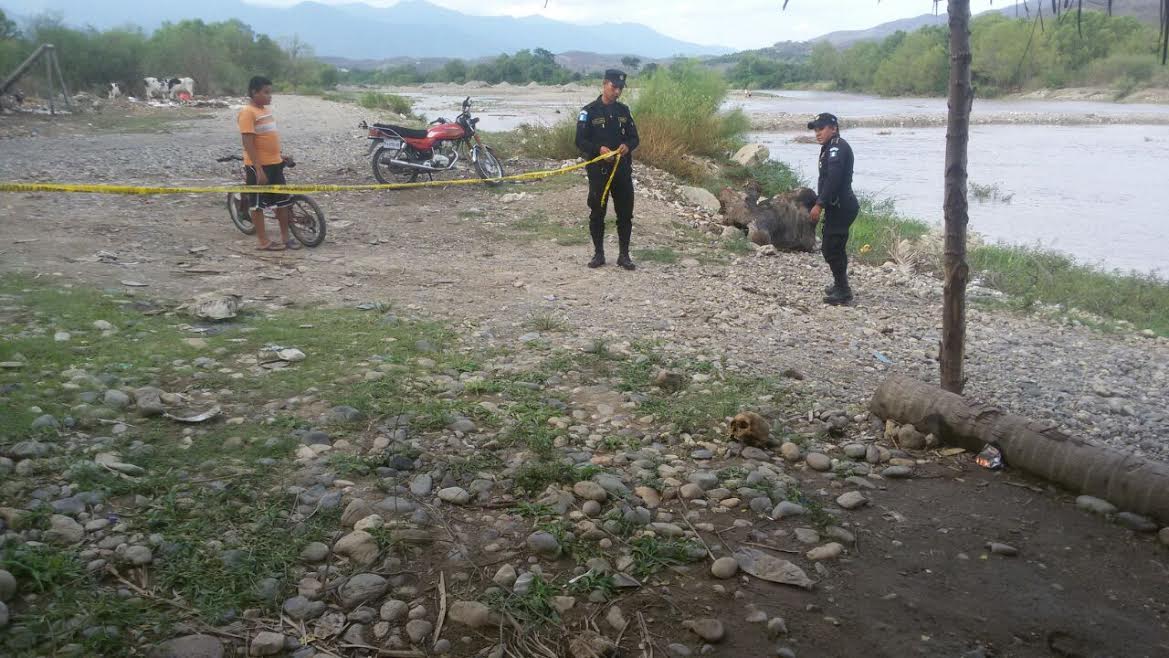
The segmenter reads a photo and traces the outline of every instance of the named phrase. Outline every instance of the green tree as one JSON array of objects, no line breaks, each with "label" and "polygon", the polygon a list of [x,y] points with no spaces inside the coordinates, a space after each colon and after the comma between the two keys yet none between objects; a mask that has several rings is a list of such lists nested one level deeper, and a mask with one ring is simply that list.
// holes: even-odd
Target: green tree
[{"label": "green tree", "polygon": [[821,41],[814,46],[809,58],[809,63],[812,77],[817,80],[838,82],[841,77],[841,55],[833,45],[826,41]]},{"label": "green tree", "polygon": [[0,9],[0,40],[19,39],[20,33],[16,23],[8,18],[3,10],[4,9]]},{"label": "green tree", "polygon": [[873,88],[877,93],[884,95],[937,95],[945,92],[949,76],[949,60],[947,50],[947,31],[940,28],[925,28],[903,37],[889,56],[880,63],[874,75]]},{"label": "green tree", "polygon": [[637,57],[630,56],[622,57],[621,62],[624,66],[634,71],[638,70],[641,64],[641,59]]}]

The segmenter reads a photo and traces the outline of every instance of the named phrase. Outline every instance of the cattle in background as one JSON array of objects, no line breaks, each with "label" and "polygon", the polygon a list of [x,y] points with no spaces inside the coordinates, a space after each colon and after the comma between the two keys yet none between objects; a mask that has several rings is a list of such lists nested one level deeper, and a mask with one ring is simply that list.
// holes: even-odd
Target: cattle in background
[{"label": "cattle in background", "polygon": [[171,99],[181,98],[180,94],[185,91],[189,99],[194,96],[194,78],[186,77],[181,78],[172,78],[167,81],[168,94]]},{"label": "cattle in background", "polygon": [[121,97],[122,91],[119,83],[115,82],[110,82],[109,87],[108,98],[112,100]]},{"label": "cattle in background", "polygon": [[168,90],[165,84],[155,77],[144,77],[143,81],[145,89],[144,96],[147,100],[154,98],[162,98],[166,97]]}]

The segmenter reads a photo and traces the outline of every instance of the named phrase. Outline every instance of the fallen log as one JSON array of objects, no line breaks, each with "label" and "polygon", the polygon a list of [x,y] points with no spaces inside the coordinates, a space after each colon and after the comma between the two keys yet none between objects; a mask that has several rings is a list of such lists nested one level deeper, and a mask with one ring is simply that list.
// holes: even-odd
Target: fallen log
[{"label": "fallen log", "polygon": [[1086,494],[1105,499],[1123,510],[1150,516],[1169,524],[1169,465],[1074,437],[995,408],[971,402],[960,396],[905,376],[892,375],[878,388],[870,403],[870,411],[880,418],[913,425],[921,431],[933,433],[939,441],[978,452],[987,444],[995,445],[1002,451],[1006,464],[1063,486],[1078,494]]}]

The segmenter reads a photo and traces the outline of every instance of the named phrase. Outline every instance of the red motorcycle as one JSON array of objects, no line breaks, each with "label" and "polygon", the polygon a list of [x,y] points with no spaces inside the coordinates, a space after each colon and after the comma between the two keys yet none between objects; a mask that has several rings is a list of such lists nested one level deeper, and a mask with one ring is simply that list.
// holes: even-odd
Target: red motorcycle
[{"label": "red motorcycle", "polygon": [[368,129],[373,175],[379,183],[414,182],[421,173],[433,178],[433,174],[452,170],[461,157],[469,158],[480,178],[489,181],[499,181],[504,175],[502,166],[492,149],[483,144],[476,130],[479,119],[470,115],[471,100],[468,96],[463,102],[461,114],[452,122],[440,117],[423,130],[388,124],[375,123],[371,126],[362,121],[360,127]]}]

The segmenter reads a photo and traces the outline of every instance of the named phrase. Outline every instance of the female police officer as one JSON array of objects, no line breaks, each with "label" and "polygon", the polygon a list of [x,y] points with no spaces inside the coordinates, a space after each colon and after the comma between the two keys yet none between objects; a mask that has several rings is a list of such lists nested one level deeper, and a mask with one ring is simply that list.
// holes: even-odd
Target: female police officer
[{"label": "female police officer", "polygon": [[824,214],[822,253],[832,272],[834,283],[826,289],[825,303],[834,305],[847,304],[853,299],[847,272],[848,260],[846,250],[850,227],[859,213],[859,203],[851,187],[854,168],[854,157],[850,145],[839,135],[838,118],[827,112],[816,116],[807,126],[809,130],[814,130],[816,139],[821,146],[818,168],[819,172],[816,203],[810,212],[810,220],[816,224]]}]

